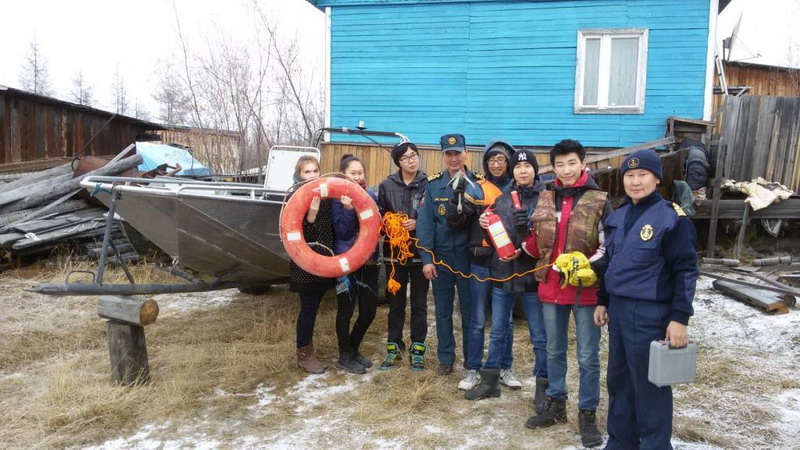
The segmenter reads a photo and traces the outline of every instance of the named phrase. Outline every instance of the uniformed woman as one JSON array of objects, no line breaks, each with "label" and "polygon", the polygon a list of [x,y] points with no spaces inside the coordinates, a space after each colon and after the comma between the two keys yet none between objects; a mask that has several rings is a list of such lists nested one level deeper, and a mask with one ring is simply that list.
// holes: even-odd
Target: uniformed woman
[{"label": "uniformed woman", "polygon": [[663,176],[659,158],[653,150],[641,150],[632,153],[624,160],[620,170],[628,202],[612,214],[606,222],[606,257],[609,263],[600,290],[594,317],[597,326],[609,323],[609,354],[607,379],[609,398],[607,449],[669,449],[672,429],[672,392],[670,386],[658,387],[648,380],[650,342],[654,340],[668,340],[672,347],[684,347],[688,342],[687,324],[693,312],[692,304],[697,277],[696,234],[691,222],[677,205],[662,198],[656,190]]}]

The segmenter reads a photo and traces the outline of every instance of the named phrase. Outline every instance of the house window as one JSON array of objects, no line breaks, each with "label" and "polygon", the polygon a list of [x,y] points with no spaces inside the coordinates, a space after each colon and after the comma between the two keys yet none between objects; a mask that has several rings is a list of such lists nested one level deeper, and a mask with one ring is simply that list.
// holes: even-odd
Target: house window
[{"label": "house window", "polygon": [[578,32],[575,104],[575,113],[606,114],[643,114],[645,97],[648,29],[611,29],[591,30],[585,29]]}]

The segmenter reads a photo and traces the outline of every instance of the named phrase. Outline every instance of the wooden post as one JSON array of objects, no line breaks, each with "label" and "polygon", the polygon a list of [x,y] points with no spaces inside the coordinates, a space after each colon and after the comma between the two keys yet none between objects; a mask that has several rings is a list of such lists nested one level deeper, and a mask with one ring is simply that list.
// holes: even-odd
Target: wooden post
[{"label": "wooden post", "polygon": [[750,206],[747,204],[745,204],[742,220],[737,239],[734,249],[734,256],[737,260],[740,256],[744,243],[747,225],[749,221],[749,214]]},{"label": "wooden post", "polygon": [[144,331],[143,327],[110,320],[107,324],[108,341],[112,374],[112,379],[116,384],[133,385],[149,381],[149,365]]},{"label": "wooden post", "polygon": [[112,380],[116,383],[127,385],[138,384],[149,381],[149,367],[145,336],[143,327],[156,321],[159,311],[157,303],[151,299],[141,299],[136,297],[116,296],[102,296],[98,302],[98,313],[102,318],[110,319],[107,324],[107,334],[112,374]]}]

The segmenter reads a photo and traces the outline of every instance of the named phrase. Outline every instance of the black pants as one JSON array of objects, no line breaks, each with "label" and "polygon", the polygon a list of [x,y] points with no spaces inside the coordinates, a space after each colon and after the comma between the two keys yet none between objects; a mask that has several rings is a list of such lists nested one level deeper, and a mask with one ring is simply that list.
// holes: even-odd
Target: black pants
[{"label": "black pants", "polygon": [[322,299],[327,291],[313,291],[305,292],[298,292],[300,300],[300,308],[297,320],[296,341],[297,348],[301,348],[311,344],[313,341],[313,334],[319,306]]},{"label": "black pants", "polygon": [[[429,290],[430,282],[424,277],[421,265],[412,265],[406,266],[395,264],[395,274],[394,278],[401,286],[396,294],[386,293],[390,306],[388,318],[388,340],[397,344],[402,349],[406,349],[403,340],[403,330],[406,316],[407,294],[407,287],[410,283],[411,316],[410,320],[411,342],[424,342],[427,336],[427,295]],[[391,271],[391,266],[387,263],[386,268],[387,278]]]},{"label": "black pants", "polygon": [[[357,271],[347,276],[349,287],[343,293],[337,285],[337,302],[336,331],[340,353],[358,350],[363,339],[376,314],[377,302],[377,285],[379,265],[373,264],[367,264]],[[357,303],[359,312],[351,331],[350,324]]]}]

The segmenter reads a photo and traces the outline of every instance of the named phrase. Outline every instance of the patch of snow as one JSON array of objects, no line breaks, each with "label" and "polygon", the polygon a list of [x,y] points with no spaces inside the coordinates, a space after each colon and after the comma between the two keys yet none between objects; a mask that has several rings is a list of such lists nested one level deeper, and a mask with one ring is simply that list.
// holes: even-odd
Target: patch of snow
[{"label": "patch of snow", "polygon": [[204,292],[177,294],[166,294],[154,296],[159,305],[163,313],[167,313],[167,315],[184,313],[200,309],[204,310],[222,307],[230,303],[233,299],[239,295],[238,289],[227,289],[227,290]]},{"label": "patch of snow", "polygon": [[763,358],[765,363],[778,370],[783,371],[796,366],[800,356],[800,313],[795,309],[790,309],[788,314],[778,315],[767,315],[760,310],[728,297],[715,290],[712,285],[712,278],[700,277],[697,284],[697,295],[694,303],[695,313],[690,322],[689,337],[698,340],[701,346],[703,341],[714,342],[721,351],[734,355],[746,354]]},{"label": "patch of snow", "polygon": [[800,389],[787,389],[779,393],[775,402],[778,409],[779,421],[776,427],[781,436],[786,448],[797,446],[800,441],[800,429],[797,425],[800,421]]}]

